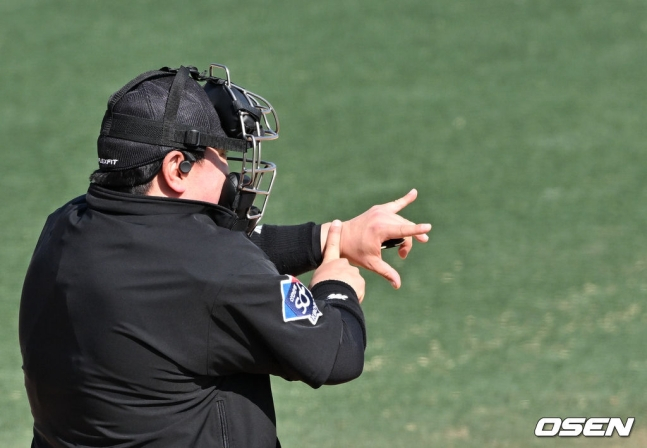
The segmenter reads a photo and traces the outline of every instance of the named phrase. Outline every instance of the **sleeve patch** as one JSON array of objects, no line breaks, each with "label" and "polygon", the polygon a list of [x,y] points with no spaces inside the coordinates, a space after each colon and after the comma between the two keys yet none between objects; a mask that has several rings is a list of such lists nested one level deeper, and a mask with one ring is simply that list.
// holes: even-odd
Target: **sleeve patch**
[{"label": "sleeve patch", "polygon": [[288,276],[288,278],[280,283],[282,299],[283,321],[288,322],[304,319],[308,319],[314,326],[322,314],[318,308],[309,289],[302,284],[298,279],[292,276]]}]

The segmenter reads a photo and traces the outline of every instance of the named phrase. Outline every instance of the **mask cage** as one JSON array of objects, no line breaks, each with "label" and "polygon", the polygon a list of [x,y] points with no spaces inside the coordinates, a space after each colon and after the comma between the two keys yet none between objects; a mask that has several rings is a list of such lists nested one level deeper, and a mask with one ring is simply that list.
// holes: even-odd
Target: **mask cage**
[{"label": "mask cage", "polygon": [[[224,86],[233,104],[242,104],[246,101],[248,105],[236,108],[240,125],[241,137],[249,144],[249,149],[240,156],[227,156],[228,161],[236,162],[236,167],[230,167],[230,172],[239,172],[241,180],[238,185],[239,194],[246,193],[251,193],[256,195],[253,206],[244,211],[246,218],[256,224],[262,217],[273,186],[276,173],[276,164],[262,160],[262,142],[279,138],[279,121],[276,111],[266,99],[231,82],[231,78],[229,70],[225,65],[213,63],[209,65],[208,76],[203,76],[201,80],[213,81]],[[213,74],[218,70],[224,71],[225,77],[221,78]],[[248,230],[251,234],[253,228]]]}]

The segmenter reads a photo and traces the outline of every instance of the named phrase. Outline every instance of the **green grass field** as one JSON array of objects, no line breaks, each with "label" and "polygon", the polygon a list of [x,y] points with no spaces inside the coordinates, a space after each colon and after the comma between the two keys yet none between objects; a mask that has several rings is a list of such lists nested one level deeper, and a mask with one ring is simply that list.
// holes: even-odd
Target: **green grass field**
[{"label": "green grass field", "polygon": [[[592,2],[581,0],[400,0],[306,2],[159,1],[4,0],[0,6],[0,87],[1,187],[0,282],[0,447],[29,447],[32,422],[23,385],[17,334],[17,315],[23,275],[46,215],[72,197],[85,193],[88,175],[96,167],[95,142],[108,96],[138,73],[163,66],[227,64],[236,82],[268,98],[280,113],[282,138],[265,146],[264,157],[279,164],[277,182],[264,222],[285,224],[349,218],[376,203],[390,201],[416,186],[420,199],[403,212],[411,220],[434,224],[430,244],[417,246],[404,263],[392,252],[384,254],[401,272],[404,287],[397,292],[374,274],[367,274],[366,312],[369,335],[365,373],[353,383],[314,391],[300,384],[274,380],[280,437],[285,447],[642,447],[647,445],[647,218],[646,84],[647,1]],[[536,439],[534,425],[545,416],[636,417],[631,438]]]}]

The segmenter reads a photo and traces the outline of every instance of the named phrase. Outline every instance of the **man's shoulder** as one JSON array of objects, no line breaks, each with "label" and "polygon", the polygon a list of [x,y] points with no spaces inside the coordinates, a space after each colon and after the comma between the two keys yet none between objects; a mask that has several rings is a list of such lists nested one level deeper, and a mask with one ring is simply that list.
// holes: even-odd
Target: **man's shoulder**
[{"label": "man's shoulder", "polygon": [[66,215],[76,210],[85,208],[87,206],[85,194],[76,197],[69,201],[50,213],[47,219],[45,227],[51,226],[54,223],[62,216]]},{"label": "man's shoulder", "polygon": [[83,207],[87,205],[86,199],[86,195],[82,194],[70,200],[61,206],[52,213],[52,215],[63,212],[63,211],[78,207]]}]

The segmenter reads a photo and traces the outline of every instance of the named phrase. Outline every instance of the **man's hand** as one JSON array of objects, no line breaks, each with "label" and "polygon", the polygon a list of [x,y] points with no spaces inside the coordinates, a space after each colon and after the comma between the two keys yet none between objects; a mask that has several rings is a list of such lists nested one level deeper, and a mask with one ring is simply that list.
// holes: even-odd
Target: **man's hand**
[{"label": "man's hand", "polygon": [[[392,284],[396,290],[402,285],[399,273],[382,259],[381,252],[382,242],[391,239],[404,238],[404,242],[398,249],[398,254],[402,259],[406,258],[412,247],[413,238],[422,243],[429,241],[427,234],[431,229],[431,224],[415,224],[396,214],[415,200],[418,192],[414,189],[404,196],[394,201],[372,207],[360,215],[348,221],[343,222],[339,251],[341,257],[347,258],[351,263],[374,272],[382,276]],[[327,246],[327,241],[330,224],[323,224],[321,231],[322,247]]]},{"label": "man's hand", "polygon": [[342,226],[342,222],[336,219],[333,223],[328,225],[327,240],[325,245],[322,264],[315,270],[311,280],[310,287],[312,287],[318,283],[327,280],[337,280],[346,283],[352,287],[357,295],[361,304],[365,294],[365,282],[363,278],[360,274],[358,268],[351,265],[348,260],[344,258],[340,258],[340,245]]}]

